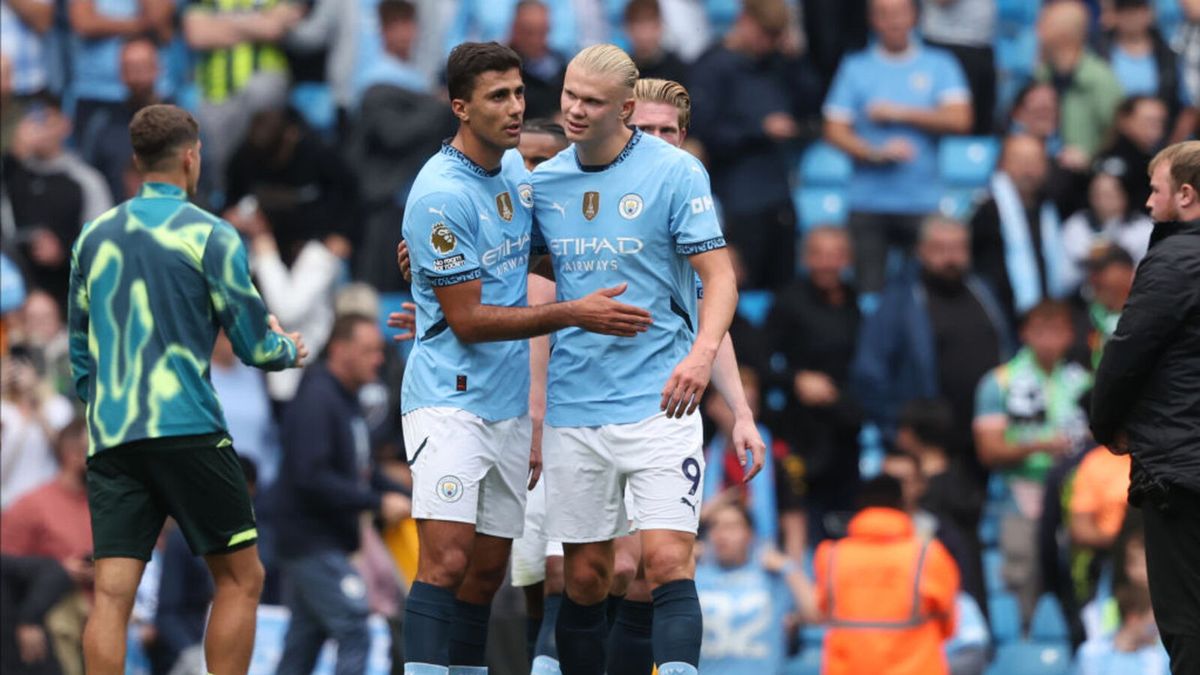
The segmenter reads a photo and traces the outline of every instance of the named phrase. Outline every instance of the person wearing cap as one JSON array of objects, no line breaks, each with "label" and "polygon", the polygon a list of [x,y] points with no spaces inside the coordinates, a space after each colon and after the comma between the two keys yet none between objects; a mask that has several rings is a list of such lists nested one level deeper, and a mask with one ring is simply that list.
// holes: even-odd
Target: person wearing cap
[{"label": "person wearing cap", "polygon": [[1200,402],[1200,264],[1200,142],[1192,141],[1171,145],[1156,156],[1150,166],[1152,192],[1147,204],[1156,223],[1147,255],[1140,264],[1121,317],[1097,368],[1092,399],[1091,428],[1096,441],[1119,453],[1132,454],[1130,503],[1141,508],[1145,523],[1146,558],[1155,617],[1175,673],[1200,673],[1200,542]]}]

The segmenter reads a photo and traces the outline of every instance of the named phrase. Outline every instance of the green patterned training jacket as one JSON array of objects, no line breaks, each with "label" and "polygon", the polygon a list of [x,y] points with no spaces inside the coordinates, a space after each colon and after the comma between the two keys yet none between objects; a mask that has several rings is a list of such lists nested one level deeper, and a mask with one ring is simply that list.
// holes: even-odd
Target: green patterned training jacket
[{"label": "green patterned training jacket", "polygon": [[69,309],[70,355],[76,393],[86,404],[90,442],[89,455],[137,440],[227,431],[223,413],[210,380],[210,358],[218,331],[223,328],[243,363],[277,371],[295,363],[296,347],[291,340],[270,330],[265,306],[250,277],[246,253],[237,232],[229,223],[189,203],[184,190],[166,183],[145,183],[137,196],[86,224],[72,249]]}]

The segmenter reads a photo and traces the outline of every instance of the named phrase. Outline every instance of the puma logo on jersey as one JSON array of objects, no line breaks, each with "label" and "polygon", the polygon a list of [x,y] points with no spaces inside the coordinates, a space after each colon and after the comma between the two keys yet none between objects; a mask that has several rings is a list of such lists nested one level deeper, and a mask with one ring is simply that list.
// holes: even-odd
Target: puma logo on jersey
[{"label": "puma logo on jersey", "polygon": [[436,209],[432,207],[428,207],[429,212],[443,218],[445,217],[444,210],[444,204],[441,209]]},{"label": "puma logo on jersey", "polygon": [[565,206],[556,202],[551,202],[551,209],[558,211],[563,218],[565,218]]}]

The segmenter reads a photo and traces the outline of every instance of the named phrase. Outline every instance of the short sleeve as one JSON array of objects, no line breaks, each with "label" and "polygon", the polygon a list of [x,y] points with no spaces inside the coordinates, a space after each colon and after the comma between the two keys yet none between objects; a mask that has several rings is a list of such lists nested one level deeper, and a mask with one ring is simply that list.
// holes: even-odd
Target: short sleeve
[{"label": "short sleeve", "polygon": [[469,204],[464,204],[464,197],[447,193],[434,193],[417,200],[405,213],[404,233],[409,249],[414,273],[423,276],[433,287],[444,287],[478,279],[482,275],[475,246],[476,229],[470,216]]},{"label": "short sleeve", "polygon": [[823,113],[826,118],[841,122],[850,123],[855,121],[857,108],[855,90],[854,61],[847,57],[838,69],[823,106]]},{"label": "short sleeve", "polygon": [[937,75],[935,79],[935,98],[938,104],[955,103],[966,103],[971,101],[971,95],[965,76],[959,63],[954,57],[947,53],[939,53]]},{"label": "short sleeve", "polygon": [[670,214],[670,231],[676,246],[676,252],[681,255],[690,256],[724,247],[726,243],[722,233],[712,197],[708,174],[696,159],[689,157],[680,159],[673,187]]},{"label": "short sleeve", "polygon": [[1001,390],[995,369],[985,375],[981,380],[977,388],[976,393],[975,419],[997,415],[1006,415],[1003,393]]}]

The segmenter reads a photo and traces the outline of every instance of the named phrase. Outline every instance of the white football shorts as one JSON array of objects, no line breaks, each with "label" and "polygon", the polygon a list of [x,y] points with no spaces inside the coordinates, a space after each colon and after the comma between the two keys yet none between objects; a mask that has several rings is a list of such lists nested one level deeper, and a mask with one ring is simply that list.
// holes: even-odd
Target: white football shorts
[{"label": "white football shorts", "polygon": [[512,570],[511,577],[513,586],[519,588],[530,586],[545,581],[547,557],[564,556],[562,544],[548,540],[545,527],[546,509],[546,481],[544,476],[528,495],[525,513],[524,532],[519,539],[514,540],[511,554]]},{"label": "white football shorts", "polygon": [[402,417],[402,426],[413,477],[412,513],[415,518],[476,524],[476,532],[496,537],[515,539],[522,536],[531,441],[531,423],[528,415],[491,422],[458,408],[431,407],[411,411]]},{"label": "white football shorts", "polygon": [[[628,534],[631,519],[639,530],[662,529],[697,533],[704,469],[702,429],[699,414],[676,419],[660,413],[635,423],[605,425],[597,427],[554,427],[546,424],[543,442],[544,477],[547,491],[546,529],[551,540],[569,543],[584,543],[610,540]],[[626,490],[637,513],[627,514]]]}]

